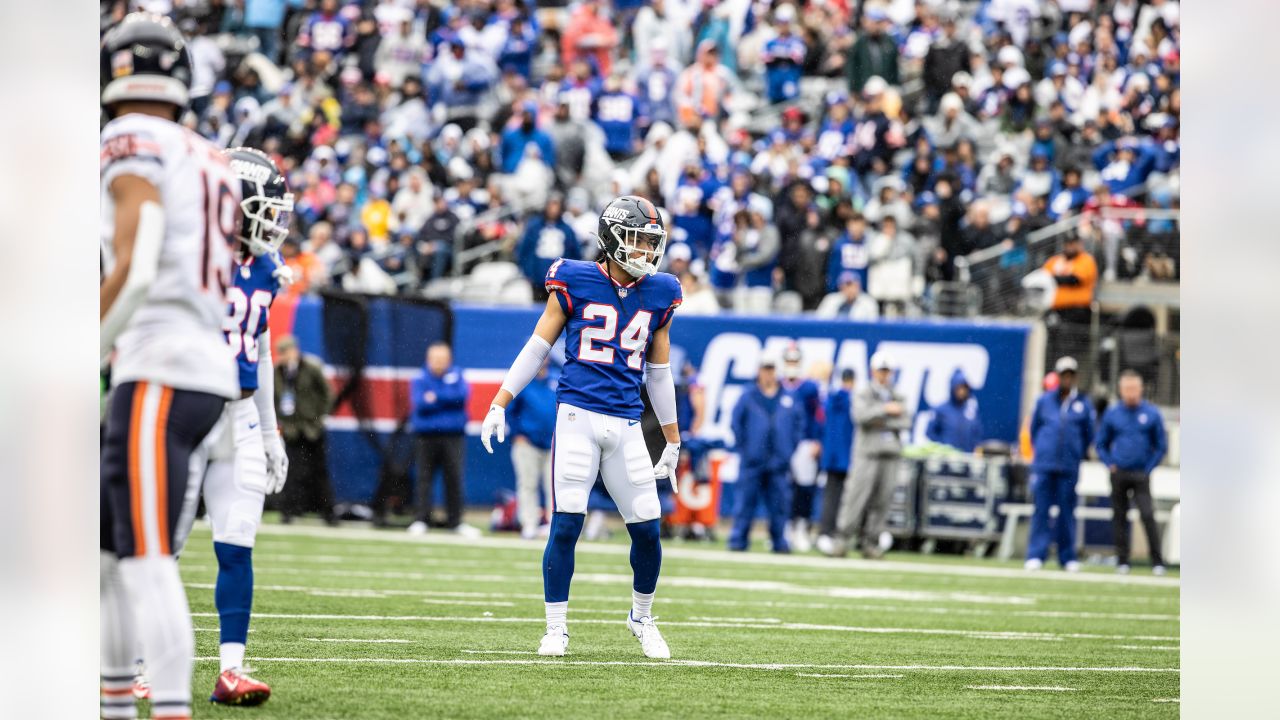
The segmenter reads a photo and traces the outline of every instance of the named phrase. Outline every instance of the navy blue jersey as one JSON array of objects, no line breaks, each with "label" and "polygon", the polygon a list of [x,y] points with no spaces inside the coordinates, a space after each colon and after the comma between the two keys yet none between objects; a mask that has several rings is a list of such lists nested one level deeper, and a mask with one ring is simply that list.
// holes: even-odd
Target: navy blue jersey
[{"label": "navy blue jersey", "polygon": [[606,150],[613,153],[629,154],[634,151],[639,117],[639,103],[635,97],[627,93],[605,91],[595,99],[593,118],[604,134]]},{"label": "navy blue jersey", "polygon": [[666,272],[644,277],[627,284],[620,284],[608,276],[603,268],[595,262],[560,259],[549,268],[545,280],[547,291],[555,294],[567,317],[564,367],[557,391],[557,401],[612,416],[639,421],[643,409],[640,388],[650,334],[667,325],[683,298],[678,279]]},{"label": "navy blue jersey", "polygon": [[280,287],[279,280],[272,274],[285,263],[277,253],[269,255],[251,256],[243,263],[237,263],[232,286],[227,289],[228,313],[224,327],[228,342],[236,354],[239,372],[241,390],[256,390],[258,386],[259,337],[267,330],[270,307]]},{"label": "navy blue jersey", "polygon": [[820,439],[822,430],[822,406],[821,391],[817,383],[811,379],[802,379],[797,381],[784,380],[782,384],[784,389],[793,396],[800,407],[805,418],[804,431],[804,439]]}]

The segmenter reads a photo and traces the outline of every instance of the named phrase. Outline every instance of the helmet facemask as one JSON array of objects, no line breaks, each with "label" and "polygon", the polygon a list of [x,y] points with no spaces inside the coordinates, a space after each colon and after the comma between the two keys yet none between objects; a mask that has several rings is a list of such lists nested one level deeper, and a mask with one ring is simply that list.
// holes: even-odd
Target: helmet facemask
[{"label": "helmet facemask", "polygon": [[641,228],[629,227],[619,224],[614,224],[609,228],[617,242],[609,257],[635,278],[639,278],[656,273],[665,251],[667,236],[665,229],[657,223],[650,223]]},{"label": "helmet facemask", "polygon": [[260,192],[242,200],[241,207],[249,231],[248,235],[240,238],[254,256],[260,256],[278,251],[283,242],[288,237],[290,220],[294,206],[293,193],[286,192],[282,197],[271,197]]}]

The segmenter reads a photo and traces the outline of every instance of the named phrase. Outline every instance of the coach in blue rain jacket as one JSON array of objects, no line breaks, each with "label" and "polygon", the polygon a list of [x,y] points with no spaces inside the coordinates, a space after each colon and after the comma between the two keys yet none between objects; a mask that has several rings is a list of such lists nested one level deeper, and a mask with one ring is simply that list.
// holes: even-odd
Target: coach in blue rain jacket
[{"label": "coach in blue rain jacket", "polygon": [[[1035,505],[1032,517],[1026,567],[1031,570],[1039,569],[1048,555],[1050,543],[1056,540],[1059,561],[1066,571],[1077,572],[1074,510],[1077,504],[1076,486],[1080,463],[1084,460],[1095,431],[1095,421],[1092,403],[1074,387],[1078,365],[1072,357],[1063,357],[1058,360],[1055,369],[1059,376],[1059,387],[1042,395],[1035,405],[1030,423],[1034,457],[1031,467],[1030,483]],[[1053,504],[1060,507],[1055,529],[1050,528],[1050,508]]]},{"label": "coach in blue rain jacket", "polygon": [[773,551],[781,553],[791,552],[785,536],[785,527],[790,511],[789,467],[791,457],[800,441],[804,438],[805,418],[802,409],[789,393],[782,390],[777,378],[777,360],[767,356],[762,361],[756,384],[744,392],[733,411],[731,424],[740,461],[732,529],[728,541],[729,550],[743,551],[748,548],[750,528],[758,505],[763,499],[769,516],[769,529]]},{"label": "coach in blue rain jacket", "polygon": [[428,348],[426,365],[410,384],[410,428],[416,436],[418,508],[416,520],[410,531],[415,534],[425,532],[429,524],[432,509],[434,476],[437,468],[443,470],[446,505],[446,526],[462,533],[468,532],[462,525],[463,491],[462,481],[463,445],[468,387],[460,369],[454,366],[450,347],[444,343],[435,343]]},{"label": "coach in blue rain jacket", "polygon": [[972,390],[961,370],[957,369],[952,375],[950,398],[947,402],[933,409],[933,416],[926,429],[926,435],[929,440],[956,448],[966,452],[973,452],[983,439],[984,432],[976,398],[972,397]]},{"label": "coach in blue rain jacket", "polygon": [[826,482],[823,492],[823,501],[818,530],[819,536],[828,538],[822,544],[829,544],[836,529],[836,523],[844,489],[851,462],[851,457],[855,434],[855,425],[852,413],[852,396],[855,385],[855,370],[846,367],[841,373],[841,385],[829,393],[825,407],[825,422],[823,427],[821,469],[826,475]]}]

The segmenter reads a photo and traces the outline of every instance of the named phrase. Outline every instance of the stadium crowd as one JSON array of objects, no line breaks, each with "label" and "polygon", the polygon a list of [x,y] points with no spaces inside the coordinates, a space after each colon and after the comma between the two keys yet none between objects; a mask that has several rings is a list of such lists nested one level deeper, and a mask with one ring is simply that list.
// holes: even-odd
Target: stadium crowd
[{"label": "stadium crowd", "polygon": [[773,0],[579,0],[568,5],[499,0],[103,0],[104,27],[135,7],[170,15],[192,39],[192,109],[183,122],[220,145],[261,147],[285,169],[297,199],[293,233],[282,251],[300,279],[293,293],[333,286],[359,292],[435,294],[481,260],[511,260],[531,282],[535,300],[547,266],[558,257],[593,256],[598,211],[613,196],[636,192],[662,206],[671,233],[666,262],[685,287],[684,313],[786,309],[865,319],[887,312],[928,312],[932,284],[957,279],[957,257],[999,246],[1001,268],[1013,279],[1033,269],[1027,235],[1067,217],[1095,250],[1101,277],[1176,276],[1176,243],[1132,243],[1130,237],[1177,233],[1169,220],[1102,217],[1104,208],[1176,207],[1178,201],[1180,28],[1177,0]]}]

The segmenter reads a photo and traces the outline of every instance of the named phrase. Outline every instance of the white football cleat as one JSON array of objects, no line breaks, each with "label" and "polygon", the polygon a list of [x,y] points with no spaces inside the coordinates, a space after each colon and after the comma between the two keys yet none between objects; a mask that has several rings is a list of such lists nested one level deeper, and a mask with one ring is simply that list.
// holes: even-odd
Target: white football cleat
[{"label": "white football cleat", "polygon": [[537,653],[542,656],[562,656],[566,654],[569,638],[566,626],[561,624],[547,625],[546,632],[542,639]]},{"label": "white football cleat", "polygon": [[1166,568],[1162,565],[1155,565],[1152,570],[1152,574],[1156,576],[1164,576],[1166,573]]},{"label": "white football cleat", "polygon": [[1124,575],[1128,575],[1131,569],[1128,564],[1119,564],[1116,569],[1117,574]]},{"label": "white football cleat", "polygon": [[670,651],[668,646],[654,622],[654,618],[646,616],[635,621],[628,612],[627,626],[640,643],[645,656],[654,659],[671,659]]},{"label": "white football cleat", "polygon": [[1063,567],[1064,571],[1070,573],[1076,573],[1080,572],[1081,568],[1081,564],[1077,561],[1072,560],[1066,563]]},{"label": "white football cleat", "polygon": [[483,535],[482,531],[475,527],[465,523],[461,523],[453,528],[454,533],[466,539],[477,539],[482,537]]},{"label": "white football cleat", "polygon": [[1030,558],[1025,561],[1024,565],[1024,569],[1028,571],[1037,571],[1041,569],[1043,565],[1043,561],[1036,558]]},{"label": "white football cleat", "polygon": [[418,536],[425,535],[428,531],[428,524],[422,521],[415,521],[407,528],[407,532],[409,535]]},{"label": "white football cleat", "polygon": [[799,519],[794,522],[792,537],[790,539],[792,550],[797,553],[808,553],[812,548],[812,543],[810,539],[808,528],[808,524],[804,519]]}]

